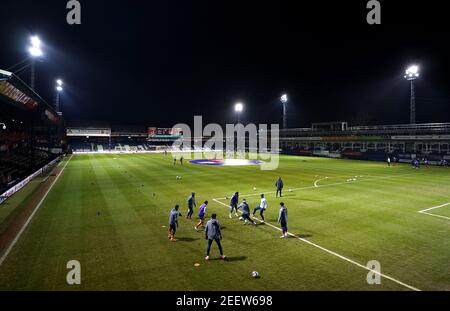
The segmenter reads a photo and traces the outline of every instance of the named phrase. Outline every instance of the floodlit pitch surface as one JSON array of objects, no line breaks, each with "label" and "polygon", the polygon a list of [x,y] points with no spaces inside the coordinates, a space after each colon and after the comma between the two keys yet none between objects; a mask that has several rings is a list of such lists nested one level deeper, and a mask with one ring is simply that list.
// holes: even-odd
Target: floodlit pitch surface
[{"label": "floodlit pitch surface", "polygon": [[[415,290],[450,290],[450,204],[428,211],[438,217],[418,212],[450,202],[450,169],[434,167],[415,170],[407,165],[389,167],[383,163],[283,156],[277,171],[261,171],[257,166],[231,167],[212,167],[187,164],[174,166],[170,155],[79,155],[72,158],[25,230],[0,267],[0,289],[5,290]],[[209,200],[208,214],[217,213],[223,229],[223,246],[229,261],[212,260],[204,262],[205,244],[204,233],[193,230],[196,220],[186,221],[186,200],[191,191],[197,192],[197,208],[203,200]],[[267,193],[269,207],[266,213],[267,224],[254,227],[228,217],[228,198],[234,191],[240,191],[253,208],[259,201],[258,193]],[[274,182],[281,175],[285,184],[283,200],[289,211],[289,232],[294,236],[281,240],[276,221],[280,199],[274,198]],[[178,242],[170,242],[167,237],[168,212],[177,203],[181,205],[180,227],[177,233]],[[71,259],[81,262],[81,286],[70,286],[66,284],[67,264]],[[381,263],[381,285],[369,285],[366,280],[368,271],[364,267],[372,259]],[[252,279],[251,271],[259,271],[261,279]],[[213,244],[212,259],[219,254]]]}]

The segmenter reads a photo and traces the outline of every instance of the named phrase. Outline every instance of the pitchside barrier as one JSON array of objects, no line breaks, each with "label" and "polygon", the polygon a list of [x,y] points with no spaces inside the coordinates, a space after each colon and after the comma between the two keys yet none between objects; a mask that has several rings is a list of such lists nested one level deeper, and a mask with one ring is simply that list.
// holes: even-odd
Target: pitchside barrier
[{"label": "pitchside barrier", "polygon": [[[186,148],[182,149],[178,149],[156,150],[113,150],[81,151],[73,150],[71,154],[137,154],[154,153],[152,154],[159,153],[163,153],[167,151],[169,153],[183,153],[190,152],[199,153],[204,152],[202,153],[211,152],[227,152],[224,150],[214,150],[205,148],[199,149],[195,149]],[[269,150],[265,150],[261,151],[250,152],[253,153],[276,154],[278,154],[282,151],[276,152],[272,152]]]},{"label": "pitchside barrier", "polygon": [[[162,150],[113,150],[91,151],[75,151],[75,150],[71,152],[74,154],[132,154],[159,153],[163,153],[166,151]],[[194,150],[190,149],[176,150],[168,149],[167,152],[173,153],[194,152],[206,152],[206,150]]]},{"label": "pitchside barrier", "polygon": [[25,186],[33,179],[44,172],[50,167],[60,160],[61,157],[58,157],[52,161],[24,179],[20,182],[11,188],[9,189],[0,196],[0,204],[3,204],[6,200],[17,192]]}]

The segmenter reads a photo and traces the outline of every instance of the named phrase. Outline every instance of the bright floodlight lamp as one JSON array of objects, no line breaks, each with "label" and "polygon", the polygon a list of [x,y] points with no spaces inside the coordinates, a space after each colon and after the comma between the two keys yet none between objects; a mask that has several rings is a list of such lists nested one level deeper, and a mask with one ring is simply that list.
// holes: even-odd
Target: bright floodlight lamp
[{"label": "bright floodlight lamp", "polygon": [[404,77],[406,80],[410,81],[410,87],[411,91],[410,96],[410,124],[415,124],[416,122],[416,110],[415,95],[415,91],[414,80],[418,79],[420,75],[419,72],[419,67],[416,65],[411,65],[406,71]]},{"label": "bright floodlight lamp", "polygon": [[243,104],[241,103],[237,103],[235,106],[235,110],[238,114],[239,113],[243,111]]},{"label": "bright floodlight lamp", "polygon": [[34,47],[30,47],[28,51],[29,51],[30,55],[33,57],[39,57],[43,55],[43,53],[41,49],[39,48]]},{"label": "bright floodlight lamp", "polygon": [[283,94],[280,99],[281,102],[283,106],[283,129],[286,129],[287,127],[287,106],[288,98],[287,94]]},{"label": "bright floodlight lamp", "polygon": [[30,39],[32,46],[39,47],[40,47],[41,43],[41,41],[38,36],[32,36]]},{"label": "bright floodlight lamp", "polygon": [[7,130],[5,129],[7,128],[5,123],[0,123],[0,125],[1,125],[3,130]]},{"label": "bright floodlight lamp", "polygon": [[38,36],[32,36],[30,39],[31,46],[28,49],[29,53],[31,57],[31,70],[30,85],[33,90],[35,89],[35,59],[40,57],[44,54],[41,48],[42,43]]},{"label": "bright floodlight lamp", "polygon": [[55,104],[55,108],[57,112],[60,112],[60,94],[63,90],[63,81],[61,79],[57,79],[56,82],[56,89]]},{"label": "bright floodlight lamp", "polygon": [[42,43],[38,36],[34,36],[30,38],[30,41],[31,45],[28,50],[31,56],[34,57],[39,57],[43,55],[43,52],[41,48],[41,45]]},{"label": "bright floodlight lamp", "polygon": [[237,103],[236,103],[234,108],[236,115],[237,123],[240,123],[240,115],[244,108],[243,104],[239,102]]},{"label": "bright floodlight lamp", "polygon": [[410,81],[413,80],[417,79],[420,76],[419,71],[419,67],[416,65],[412,65],[406,70],[406,74],[405,74],[404,78]]}]

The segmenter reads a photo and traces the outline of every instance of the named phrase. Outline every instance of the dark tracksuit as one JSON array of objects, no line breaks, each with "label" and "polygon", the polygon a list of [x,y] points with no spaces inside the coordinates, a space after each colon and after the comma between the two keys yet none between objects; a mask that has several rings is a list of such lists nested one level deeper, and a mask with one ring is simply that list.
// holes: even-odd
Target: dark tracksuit
[{"label": "dark tracksuit", "polygon": [[223,251],[221,243],[222,236],[221,235],[220,226],[219,222],[215,219],[210,219],[207,223],[205,228],[205,232],[206,238],[208,242],[207,247],[206,256],[209,256],[212,242],[215,241],[217,244],[219,248],[220,255],[223,256]]},{"label": "dark tracksuit", "polygon": [[237,214],[237,208],[239,199],[239,195],[235,194],[234,194],[231,199],[230,202],[230,214],[235,210]]},{"label": "dark tracksuit", "polygon": [[280,224],[283,234],[287,233],[288,230],[287,225],[288,219],[288,215],[287,208],[285,207],[281,207],[279,213],[278,221]]},{"label": "dark tracksuit", "polygon": [[195,207],[193,206],[196,206],[195,200],[195,196],[193,196],[191,195],[188,199],[188,201],[187,199],[188,207],[187,218],[191,218],[194,212],[193,208]]},{"label": "dark tracksuit", "polygon": [[282,197],[283,182],[280,177],[276,182],[275,185],[277,190],[276,192],[276,196],[277,198],[279,193],[280,197]]}]

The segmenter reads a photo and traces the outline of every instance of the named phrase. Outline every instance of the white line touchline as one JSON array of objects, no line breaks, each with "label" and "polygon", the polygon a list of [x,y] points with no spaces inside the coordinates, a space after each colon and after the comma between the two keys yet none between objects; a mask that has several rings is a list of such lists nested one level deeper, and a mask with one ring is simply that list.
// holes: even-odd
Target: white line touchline
[{"label": "white line touchline", "polygon": [[31,221],[33,217],[40,207],[50,191],[53,187],[56,182],[59,178],[69,162],[73,156],[72,154],[65,164],[61,171],[58,174],[38,204],[21,229],[7,249],[3,255],[0,259],[0,267],[6,259],[9,254],[14,246],[20,238],[26,228]]},{"label": "white line touchline", "polygon": [[[366,267],[366,266],[346,257],[335,252],[327,249],[321,246],[298,236],[289,232],[288,233],[289,235],[301,241],[319,249],[337,257],[353,264],[368,271],[372,272],[405,287],[414,291],[421,291],[421,290],[412,286],[402,282],[390,276],[381,273]],[[263,223],[281,232],[281,229],[267,222]],[[226,204],[214,198],[213,201],[226,207],[228,207]],[[254,218],[260,222],[262,222],[261,220]]]},{"label": "white line touchline", "polygon": [[437,206],[429,208],[419,211],[419,213],[423,213],[431,210],[443,207],[450,205],[450,201],[449,203],[447,203]]},{"label": "white line touchline", "polygon": [[[292,188],[291,191],[304,190],[317,188],[321,188],[339,185],[345,185],[349,184],[350,185],[358,182],[373,181],[380,180],[389,179],[410,175],[414,174],[412,173],[406,173],[404,174],[391,176],[376,178],[367,178],[365,179],[352,182],[338,182],[325,185],[311,186],[302,187],[298,188]],[[254,193],[252,194],[245,194],[247,195],[240,194],[240,198],[241,197],[259,196],[261,194],[259,193]],[[276,191],[270,191],[266,192],[262,193],[269,194],[276,193]],[[222,197],[220,198],[215,198],[218,200],[228,199],[226,197]]]}]

